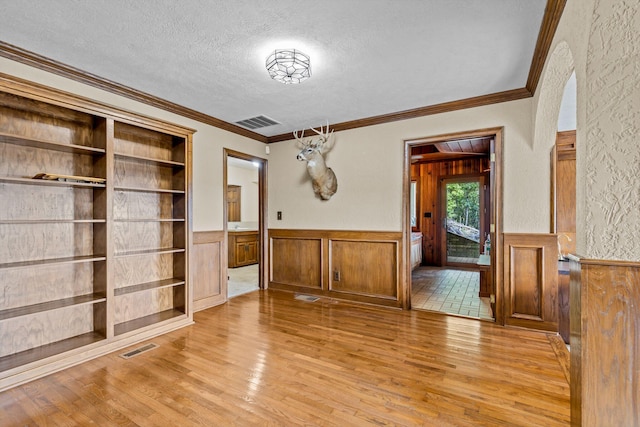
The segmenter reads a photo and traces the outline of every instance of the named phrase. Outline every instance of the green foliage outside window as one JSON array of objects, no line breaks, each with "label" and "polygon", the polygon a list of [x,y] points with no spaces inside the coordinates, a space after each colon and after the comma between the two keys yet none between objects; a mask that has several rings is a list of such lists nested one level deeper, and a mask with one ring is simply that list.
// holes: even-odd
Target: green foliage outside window
[{"label": "green foliage outside window", "polygon": [[447,217],[455,221],[474,228],[479,229],[480,214],[479,209],[479,182],[464,182],[462,183],[451,183],[447,185]]}]

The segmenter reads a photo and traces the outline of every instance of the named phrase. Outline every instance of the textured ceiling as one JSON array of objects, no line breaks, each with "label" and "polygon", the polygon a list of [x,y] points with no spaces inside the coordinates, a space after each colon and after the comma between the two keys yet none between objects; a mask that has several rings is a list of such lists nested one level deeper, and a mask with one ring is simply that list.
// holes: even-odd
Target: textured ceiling
[{"label": "textured ceiling", "polygon": [[[91,0],[0,0],[0,40],[84,71],[231,123],[259,115],[266,115],[282,124],[255,130],[267,137],[326,123],[338,123],[525,87],[545,7],[546,0],[217,0]],[[274,48],[298,48],[311,57],[313,77],[299,85],[284,85],[270,79],[265,69],[265,59]]]}]

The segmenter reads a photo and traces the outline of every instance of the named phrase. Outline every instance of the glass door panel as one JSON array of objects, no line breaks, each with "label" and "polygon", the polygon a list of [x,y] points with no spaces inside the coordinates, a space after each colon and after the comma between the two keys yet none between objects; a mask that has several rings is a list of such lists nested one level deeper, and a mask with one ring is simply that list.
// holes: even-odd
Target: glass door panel
[{"label": "glass door panel", "polygon": [[446,264],[476,264],[480,253],[480,231],[481,217],[480,194],[480,179],[467,180],[445,180],[443,190],[445,213],[444,224],[445,232]]}]

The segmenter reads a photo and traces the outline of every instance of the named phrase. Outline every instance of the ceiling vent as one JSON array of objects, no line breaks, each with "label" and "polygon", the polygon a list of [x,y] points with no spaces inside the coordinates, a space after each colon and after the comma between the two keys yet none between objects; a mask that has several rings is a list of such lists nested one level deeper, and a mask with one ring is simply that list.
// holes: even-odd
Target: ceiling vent
[{"label": "ceiling vent", "polygon": [[249,129],[252,130],[280,124],[280,123],[270,118],[263,115],[235,122],[236,124]]}]

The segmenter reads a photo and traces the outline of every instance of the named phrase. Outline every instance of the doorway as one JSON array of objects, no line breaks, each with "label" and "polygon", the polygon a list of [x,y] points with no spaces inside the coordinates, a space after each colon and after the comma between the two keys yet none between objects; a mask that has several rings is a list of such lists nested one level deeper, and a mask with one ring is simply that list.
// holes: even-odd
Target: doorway
[{"label": "doorway", "polygon": [[224,149],[224,185],[226,189],[224,193],[224,214],[225,240],[228,254],[227,273],[227,298],[232,298],[264,288],[265,243],[266,217],[266,175],[267,161],[247,154]]},{"label": "doorway", "polygon": [[[501,244],[502,214],[501,210],[502,190],[501,164],[502,160],[502,127],[435,136],[405,141],[404,190],[403,202],[405,242],[411,242],[411,232],[418,233],[422,239],[422,259],[418,266],[412,268],[411,263],[406,263],[406,283],[405,304],[406,308],[423,309],[502,322],[501,261]],[[418,190],[414,201],[410,196],[412,188]],[[406,257],[411,260],[411,248],[407,246]],[[485,241],[492,249],[485,253]]]}]

